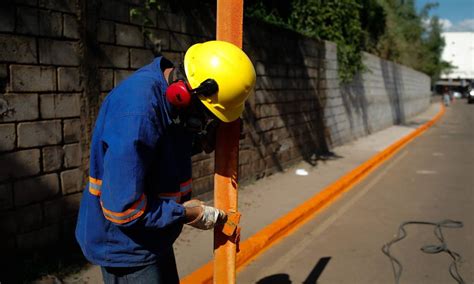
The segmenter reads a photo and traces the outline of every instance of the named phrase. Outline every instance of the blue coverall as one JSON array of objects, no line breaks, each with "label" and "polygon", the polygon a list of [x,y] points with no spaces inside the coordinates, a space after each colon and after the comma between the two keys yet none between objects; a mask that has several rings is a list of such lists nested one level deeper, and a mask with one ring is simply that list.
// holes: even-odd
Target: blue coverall
[{"label": "blue coverall", "polygon": [[105,267],[137,267],[159,262],[161,258],[169,256],[173,243],[180,233],[184,222],[185,209],[180,203],[190,198],[192,188],[191,155],[192,134],[172,122],[171,115],[172,108],[166,99],[165,94],[167,83],[163,75],[163,58],[158,57],[150,64],[138,70],[113,90],[105,99],[100,109],[93,133],[90,156],[90,175],[88,185],[84,191],[81,203],[76,231],[76,237],[85,256],[90,262]]}]

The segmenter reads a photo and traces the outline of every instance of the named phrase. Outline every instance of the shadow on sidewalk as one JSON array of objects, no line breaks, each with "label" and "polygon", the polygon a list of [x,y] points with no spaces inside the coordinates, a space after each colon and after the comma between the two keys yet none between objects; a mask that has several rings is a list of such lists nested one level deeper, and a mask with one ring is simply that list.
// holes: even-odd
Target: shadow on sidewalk
[{"label": "shadow on sidewalk", "polygon": [[[304,279],[303,284],[316,284],[319,278],[329,262],[332,257],[321,257],[305,280]],[[289,284],[293,283],[291,280],[289,275],[285,273],[280,273],[272,275],[263,278],[257,281],[256,284]]]}]

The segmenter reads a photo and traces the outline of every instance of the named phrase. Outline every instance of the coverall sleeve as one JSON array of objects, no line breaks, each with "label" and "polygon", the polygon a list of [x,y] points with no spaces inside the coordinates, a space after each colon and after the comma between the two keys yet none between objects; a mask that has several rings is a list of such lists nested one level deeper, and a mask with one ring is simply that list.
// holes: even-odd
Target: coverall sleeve
[{"label": "coverall sleeve", "polygon": [[184,219],[184,207],[174,201],[147,196],[145,192],[145,177],[152,160],[155,156],[154,149],[160,135],[156,125],[144,115],[126,115],[118,118],[107,124],[104,130],[104,142],[105,151],[102,184],[101,204],[103,213],[106,219],[119,226],[140,226],[152,229],[160,228]]}]

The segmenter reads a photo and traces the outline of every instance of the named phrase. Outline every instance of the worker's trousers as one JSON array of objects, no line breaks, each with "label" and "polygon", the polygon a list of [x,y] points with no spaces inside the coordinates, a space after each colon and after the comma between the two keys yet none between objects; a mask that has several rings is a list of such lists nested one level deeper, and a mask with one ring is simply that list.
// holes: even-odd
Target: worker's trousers
[{"label": "worker's trousers", "polygon": [[151,283],[156,284],[179,284],[179,281],[174,254],[172,251],[171,254],[166,257],[161,257],[161,260],[157,263],[149,265],[137,267],[101,267],[103,278],[105,284],[147,284]]}]

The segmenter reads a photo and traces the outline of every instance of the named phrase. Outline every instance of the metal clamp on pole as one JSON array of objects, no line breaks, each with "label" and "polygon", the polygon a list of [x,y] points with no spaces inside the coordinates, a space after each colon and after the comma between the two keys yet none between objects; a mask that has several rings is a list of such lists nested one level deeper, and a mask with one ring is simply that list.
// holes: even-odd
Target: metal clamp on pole
[{"label": "metal clamp on pole", "polygon": [[237,245],[237,252],[239,251],[240,233],[240,228],[239,224],[241,215],[241,213],[233,211],[231,211],[227,213],[227,220],[222,229],[222,233],[229,237],[229,240]]}]

